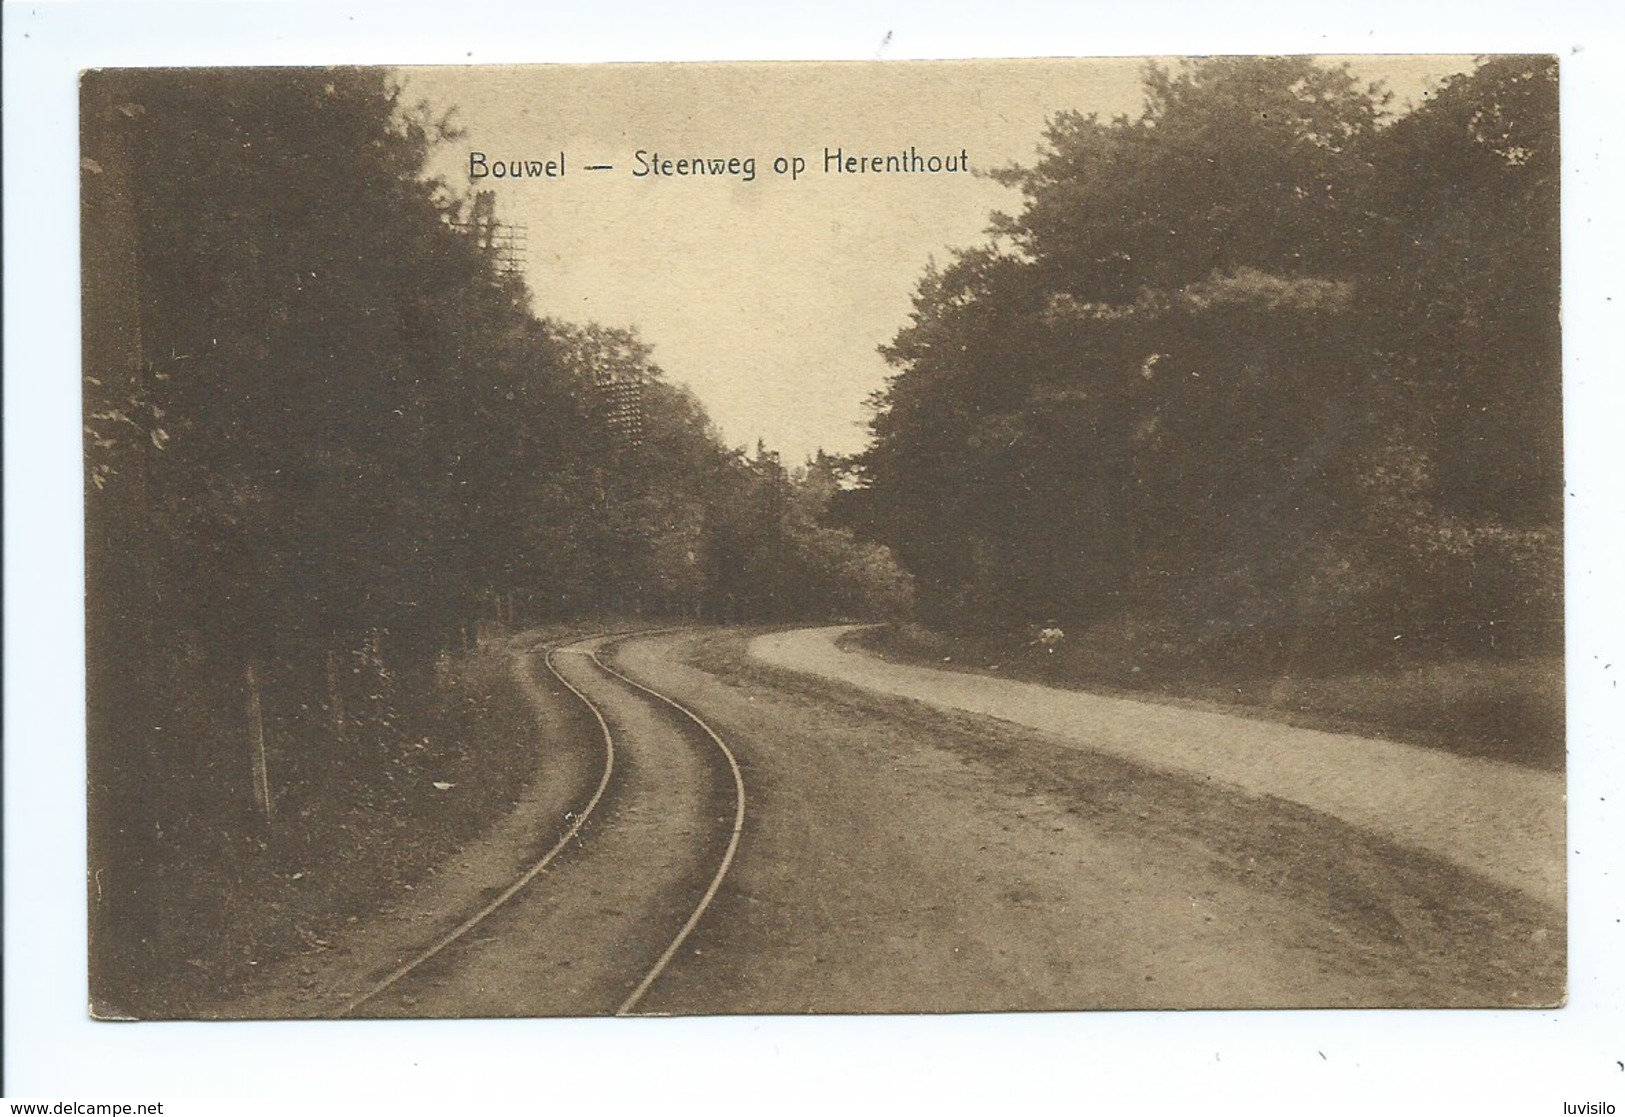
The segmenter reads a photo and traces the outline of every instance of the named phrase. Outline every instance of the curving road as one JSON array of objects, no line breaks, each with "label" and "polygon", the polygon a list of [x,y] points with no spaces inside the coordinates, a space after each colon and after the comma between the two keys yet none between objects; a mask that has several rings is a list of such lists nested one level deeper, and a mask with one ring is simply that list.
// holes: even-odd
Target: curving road
[{"label": "curving road", "polygon": [[1165,771],[1219,781],[1248,794],[1272,796],[1297,803],[1453,863],[1561,910],[1565,892],[1565,786],[1562,774],[1394,742],[1312,730],[1225,714],[1066,690],[1001,678],[900,664],[836,647],[839,638],[859,626],[838,626],[767,634],[752,641],[749,654],[765,663],[952,710],[990,716],[1039,731],[1073,747],[1103,752]]},{"label": "curving road", "polygon": [[[1552,1003],[1563,998],[1563,911],[1441,858],[1304,805],[1188,772],[1167,772],[982,715],[951,713],[818,680],[803,660],[797,673],[763,668],[744,654],[745,638],[726,632],[669,635],[629,642],[617,654],[623,669],[699,709],[736,744],[752,794],[752,819],[730,882],[694,943],[701,953],[668,976],[659,1006],[668,1011],[823,1012]],[[755,652],[798,634],[755,640]]]},{"label": "curving road", "polygon": [[[909,669],[836,650],[832,630],[766,636],[716,628],[636,637],[606,647],[605,664],[700,713],[736,754],[750,802],[731,868],[708,908],[636,1009],[652,1013],[946,1012],[1134,1008],[1541,1005],[1564,998],[1565,911],[1545,894],[1549,873],[1504,871],[1523,856],[1517,831],[1466,845],[1393,822],[1422,812],[1393,803],[1359,748],[1393,766],[1416,758],[1341,741],[1314,765],[1336,778],[1298,780],[1279,727],[1133,703],[1092,706],[1084,694],[987,688],[979,677]],[[611,1014],[667,946],[711,880],[734,831],[734,781],[706,740],[659,701],[602,671],[584,654],[554,656],[564,680],[603,708],[617,741],[614,778],[580,838],[464,941],[365,1004],[358,1015],[446,1016]],[[544,679],[536,656],[520,656],[515,665],[544,732],[538,779],[506,819],[419,892],[417,921],[392,916],[355,927],[318,966],[267,975],[265,995],[232,1015],[324,1015],[479,908],[518,870],[556,842],[568,805],[584,802],[602,769],[597,729],[568,690]],[[1345,781],[1355,810],[1314,790]],[[1063,721],[1017,724],[1048,709]]]}]

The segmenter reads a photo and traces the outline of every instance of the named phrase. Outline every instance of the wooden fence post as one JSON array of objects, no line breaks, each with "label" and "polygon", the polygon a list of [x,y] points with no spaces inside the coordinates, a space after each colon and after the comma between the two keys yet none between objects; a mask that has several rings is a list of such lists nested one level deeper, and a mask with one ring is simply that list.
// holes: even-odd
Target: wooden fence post
[{"label": "wooden fence post", "polygon": [[268,768],[262,707],[260,679],[254,662],[251,658],[246,664],[245,670],[248,693],[247,710],[249,725],[254,798],[257,805],[263,812],[267,825],[272,822],[274,815],[274,803],[269,784]]}]

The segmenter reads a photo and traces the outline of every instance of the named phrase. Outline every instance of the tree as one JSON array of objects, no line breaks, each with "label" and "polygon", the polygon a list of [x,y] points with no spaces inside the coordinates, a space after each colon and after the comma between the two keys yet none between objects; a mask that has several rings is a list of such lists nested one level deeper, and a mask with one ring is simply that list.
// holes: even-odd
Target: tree
[{"label": "tree", "polygon": [[1395,416],[1404,420],[1407,439],[1432,462],[1429,498],[1456,515],[1503,520],[1523,528],[1557,524],[1561,518],[1562,487],[1559,295],[1559,181],[1557,65],[1552,57],[1489,59],[1470,74],[1451,78],[1427,103],[1386,130],[1375,154],[1370,208],[1383,215],[1361,273],[1372,313],[1370,328],[1392,372]]},{"label": "tree", "polygon": [[[207,842],[247,826],[249,764],[237,744],[266,722],[304,725],[279,742],[283,784],[318,786],[338,762],[376,763],[372,749],[405,748],[402,725],[381,725],[346,758],[307,713],[338,688],[333,659],[371,647],[378,673],[429,675],[436,653],[494,572],[512,566],[514,516],[488,516],[512,476],[543,461],[561,388],[514,297],[470,238],[454,229],[455,203],[423,175],[426,153],[444,125],[408,105],[384,72],[353,70],[96,71],[83,80],[87,631],[93,864],[98,868],[93,940],[110,978],[151,958],[175,922],[164,901],[162,865],[180,840]],[[433,695],[406,687],[421,713]]]},{"label": "tree", "polygon": [[[1217,59],[1146,70],[1147,108],[1137,119],[1058,114],[1036,165],[1001,172],[1025,197],[1020,213],[994,216],[991,240],[922,277],[910,321],[882,351],[897,372],[873,402],[872,445],[859,459],[866,490],[855,501],[866,534],[890,544],[919,582],[922,607],[937,623],[1020,627],[1046,620],[1167,624],[1192,639],[1338,623],[1357,628],[1441,592],[1474,559],[1504,572],[1468,592],[1547,601],[1538,532],[1553,521],[1557,454],[1555,72],[1545,61],[1500,60],[1454,80],[1425,108],[1384,125],[1384,93],[1305,59]],[[1402,499],[1394,485],[1404,476],[1420,487]]]}]

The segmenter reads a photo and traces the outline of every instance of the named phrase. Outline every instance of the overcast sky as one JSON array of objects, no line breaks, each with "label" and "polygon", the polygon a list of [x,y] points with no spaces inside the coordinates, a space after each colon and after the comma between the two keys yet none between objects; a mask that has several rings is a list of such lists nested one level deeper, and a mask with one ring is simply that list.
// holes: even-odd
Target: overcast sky
[{"label": "overcast sky", "polygon": [[[965,62],[492,67],[442,67],[404,71],[409,97],[456,109],[465,136],[441,153],[435,168],[455,190],[470,186],[496,190],[499,218],[528,227],[527,275],[539,313],[577,322],[637,327],[668,377],[693,388],[731,446],[766,444],[797,463],[818,448],[847,453],[864,445],[865,398],[882,386],[889,369],[875,350],[907,322],[912,291],[928,260],[982,241],[990,210],[1019,208],[1019,196],[976,174],[825,174],[825,149],[879,156],[913,147],[922,155],[966,155],[973,172],[1034,160],[1046,119],[1061,110],[1135,115],[1142,106],[1140,59]],[[1418,101],[1441,75],[1470,68],[1466,58],[1376,57],[1349,61],[1361,80],[1383,80],[1401,103]],[[754,157],[754,178],[635,174],[659,158]],[[472,150],[495,160],[564,158],[562,177],[469,181]],[[779,156],[807,161],[798,179],[774,172]]]}]

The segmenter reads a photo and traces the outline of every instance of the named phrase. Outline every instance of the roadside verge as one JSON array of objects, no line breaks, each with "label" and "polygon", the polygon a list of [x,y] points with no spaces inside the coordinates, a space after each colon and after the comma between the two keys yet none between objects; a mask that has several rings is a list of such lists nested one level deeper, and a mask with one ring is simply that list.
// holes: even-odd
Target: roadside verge
[{"label": "roadside verge", "polygon": [[1294,802],[1444,859],[1562,911],[1565,904],[1565,788],[1563,775],[1479,758],[1462,757],[1415,746],[1246,719],[1237,716],[1053,688],[1002,678],[908,666],[837,648],[836,641],[853,625],[770,633],[752,640],[749,654],[764,663],[947,709],[993,717],[1039,731],[1071,747],[1104,752],[1157,769],[1214,780],[1254,795],[1272,796]]}]

